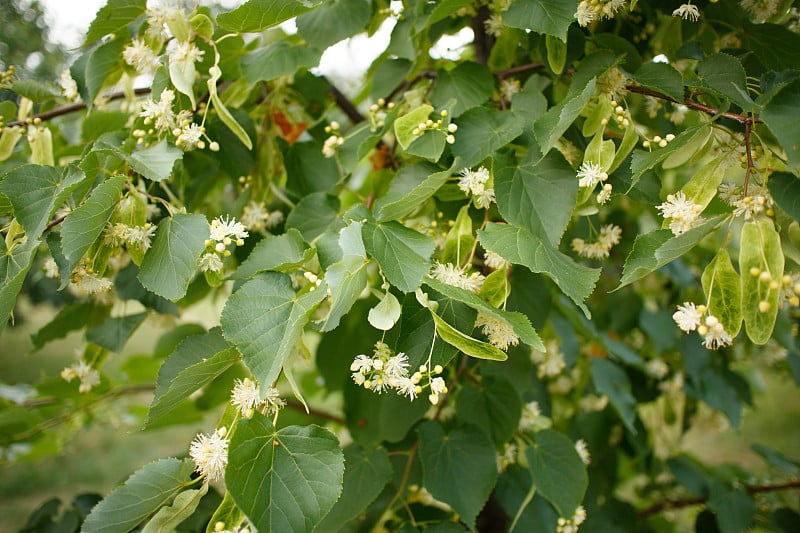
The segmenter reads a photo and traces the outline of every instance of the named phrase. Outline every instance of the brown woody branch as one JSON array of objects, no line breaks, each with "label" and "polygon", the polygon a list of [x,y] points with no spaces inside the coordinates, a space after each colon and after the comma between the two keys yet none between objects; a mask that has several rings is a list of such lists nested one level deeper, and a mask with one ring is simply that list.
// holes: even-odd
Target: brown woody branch
[{"label": "brown woody branch", "polygon": [[347,116],[353,124],[357,124],[366,120],[364,116],[360,113],[354,104],[334,85],[325,77],[323,77],[330,87],[329,92],[332,94],[337,105]]},{"label": "brown woody branch", "polygon": [[[664,500],[642,510],[637,513],[637,519],[642,520],[667,510],[678,509],[695,505],[707,504],[709,497],[689,497],[684,499],[674,500]],[[751,495],[770,492],[795,489],[800,489],[800,480],[793,480],[788,482],[749,486],[745,487],[745,492]]]},{"label": "brown woody branch", "polygon": [[305,406],[296,400],[288,399],[286,401],[286,406],[294,410],[300,411],[314,417],[343,425],[347,422],[342,418],[338,416],[309,406],[307,412]]},{"label": "brown woody branch", "polygon": [[[19,126],[27,124],[29,120],[31,121],[38,119],[45,121],[61,116],[86,109],[88,104],[81,101],[58,107],[48,111],[37,114],[30,118],[22,121],[13,121],[7,124],[7,127]],[[121,99],[127,97],[125,92],[120,91],[109,94],[106,98],[110,101]],[[133,92],[137,95],[149,94],[151,91],[151,87],[135,88]]]},{"label": "brown woody branch", "polygon": [[740,123],[744,125],[763,122],[759,119],[749,115],[745,115],[729,112],[721,112],[717,109],[695,101],[686,97],[682,103],[669,96],[659,92],[643,87],[635,85],[627,85],[626,89],[631,92],[648,96],[678,104],[682,104],[691,109],[697,110],[712,116],[720,116]]}]

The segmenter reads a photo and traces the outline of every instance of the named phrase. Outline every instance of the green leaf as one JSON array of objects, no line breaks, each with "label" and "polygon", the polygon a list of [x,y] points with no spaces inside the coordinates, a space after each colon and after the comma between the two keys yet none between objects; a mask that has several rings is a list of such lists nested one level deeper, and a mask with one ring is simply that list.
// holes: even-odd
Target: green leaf
[{"label": "green leaf", "polygon": [[437,335],[443,340],[460,351],[469,356],[481,359],[503,361],[508,358],[506,353],[490,344],[479,341],[465,334],[451,325],[438,315],[434,309],[428,307],[435,324],[435,330]]},{"label": "green leaf", "polygon": [[489,223],[484,230],[478,231],[478,238],[482,246],[487,250],[498,254],[509,262],[522,265],[535,273],[543,273],[554,281],[564,293],[576,303],[588,318],[589,312],[583,301],[591,294],[600,275],[600,269],[589,268],[576,263],[570,258],[525,229],[503,224]]},{"label": "green leaf", "polygon": [[800,96],[800,79],[796,79],[780,89],[764,107],[760,117],[778,140],[788,156],[790,170],[797,169],[800,164],[800,110],[796,104]]},{"label": "green leaf", "polygon": [[299,68],[311,68],[317,66],[322,55],[319,49],[289,44],[284,41],[278,41],[267,46],[255,50],[243,56],[241,60],[242,72],[248,83],[254,84],[260,81],[270,81],[283,75],[293,75]]},{"label": "green leaf", "polygon": [[563,434],[553,430],[547,429],[535,433],[535,442],[525,450],[533,482],[536,487],[536,491],[553,505],[561,517],[571,517],[577,507],[581,504],[588,485],[588,477],[586,468],[576,450],[573,442]]},{"label": "green leaf", "polygon": [[124,533],[132,529],[159,508],[167,503],[188,484],[190,475],[195,467],[190,459],[181,460],[171,458],[156,461],[142,468],[128,478],[124,485],[116,489],[93,508],[83,524],[82,531],[89,533]]},{"label": "green leaf", "polygon": [[[375,446],[384,441],[393,443],[403,441],[408,435],[409,430],[422,419],[430,407],[430,403],[425,398],[419,398],[412,402],[407,398],[394,393],[390,393],[378,395],[354,384],[348,372],[346,377],[347,381],[344,391],[345,403],[345,412],[348,428],[355,441],[365,446]],[[352,355],[346,363],[348,366],[352,360]]]},{"label": "green leaf", "polygon": [[475,243],[475,238],[473,232],[473,224],[470,214],[471,202],[462,206],[455,219],[454,224],[450,227],[445,240],[444,249],[440,258],[440,262],[459,265],[467,261]]},{"label": "green leaf", "polygon": [[394,131],[398,142],[404,150],[407,150],[410,144],[416,140],[421,136],[412,132],[418,128],[419,124],[424,123],[428,118],[431,112],[435,109],[427,104],[422,104],[394,121]]},{"label": "green leaf", "polygon": [[520,399],[515,390],[507,380],[501,377],[485,376],[482,380],[479,387],[466,386],[460,391],[456,408],[456,416],[460,421],[477,425],[489,435],[497,446],[501,446],[513,436],[518,426],[522,408]]},{"label": "green leaf", "polygon": [[11,91],[34,102],[46,102],[54,99],[60,95],[60,91],[52,85],[29,79],[15,80],[9,87]]},{"label": "green leaf", "polygon": [[[455,118],[472,108],[482,104],[491,96],[494,88],[494,80],[491,72],[486,66],[474,62],[468,61],[459,64],[451,71],[439,70],[436,82],[430,96],[431,101],[436,108],[442,109],[446,108],[451,116]],[[455,99],[455,105],[447,107],[451,99]]]},{"label": "green leaf", "polygon": [[701,86],[711,90],[726,97],[739,106],[746,112],[752,110],[755,104],[747,92],[745,71],[740,60],[728,54],[722,53],[716,53],[706,58],[698,64],[697,73]]},{"label": "green leaf", "polygon": [[286,221],[286,228],[296,228],[301,234],[304,240],[309,243],[321,235],[337,220],[340,203],[338,198],[323,192],[316,192],[303,197],[297,205],[288,215]]},{"label": "green leaf", "polygon": [[0,283],[0,319],[0,333],[2,332],[16,304],[16,299],[31,265],[38,246],[38,241],[30,239],[25,243],[17,246],[11,251],[6,250],[4,242],[0,238]]},{"label": "green leaf", "polygon": [[779,207],[796,220],[800,222],[800,178],[792,174],[784,172],[774,172],[769,176],[768,187],[769,191],[772,197]]},{"label": "green leaf", "polygon": [[641,176],[647,171],[652,169],[672,154],[688,145],[694,146],[696,142],[695,137],[698,131],[707,128],[711,126],[707,123],[694,127],[688,128],[681,133],[664,148],[655,147],[650,151],[638,150],[634,151],[631,163],[631,189],[636,184]]},{"label": "green leaf", "polygon": [[225,480],[228,489],[239,508],[243,510],[258,531],[311,531],[330,510],[341,494],[344,468],[344,456],[335,436],[325,429],[315,425],[286,427],[278,431],[263,415],[240,420],[231,439],[230,449],[237,451],[229,459]]},{"label": "green leaf", "polygon": [[712,483],[708,506],[716,515],[720,530],[726,532],[740,532],[749,530],[756,512],[756,507],[753,497],[737,487],[732,489],[720,482]]},{"label": "green leaf", "polygon": [[563,72],[567,57],[567,46],[566,41],[551,35],[546,35],[545,41],[547,52],[547,62],[553,72],[559,75]]},{"label": "green leaf", "polygon": [[429,163],[417,163],[402,167],[392,180],[385,195],[375,202],[374,211],[377,222],[385,222],[391,220],[399,220],[415,212],[444,185],[451,175],[458,161],[449,169],[437,172],[439,168]]},{"label": "green leaf", "polygon": [[404,292],[411,292],[419,286],[424,275],[428,272],[430,265],[429,261],[435,245],[432,237],[424,235],[397,222],[392,221],[386,223],[378,224],[367,222],[363,224],[362,231],[363,240],[366,250],[379,264],[383,273],[391,284]]},{"label": "green leaf", "polygon": [[307,244],[298,230],[291,227],[286,233],[277,236],[269,235],[258,243],[247,258],[230,278],[237,280],[245,280],[260,272],[272,270],[282,272],[287,272],[295,270],[312,257],[315,251]]},{"label": "green leaf", "polygon": [[[742,313],[747,334],[752,342],[759,345],[764,344],[770,339],[775,323],[779,306],[780,287],[784,269],[784,259],[779,236],[771,220],[766,217],[753,221],[744,223],[740,239],[739,266],[741,277]],[[751,276],[750,269],[756,269],[760,272],[767,272],[771,278],[764,280],[759,276]],[[775,289],[770,287],[770,281],[776,281],[778,285]],[[766,301],[766,308],[763,312],[759,307]]]},{"label": "green leaf", "polygon": [[746,23],[741,33],[742,43],[745,49],[752,50],[767,69],[778,71],[793,69],[800,69],[800,59],[796,52],[800,46],[800,36],[796,33],[781,25],[769,23],[750,24]]},{"label": "green leaf", "polygon": [[633,77],[637,84],[664,94],[678,102],[683,102],[684,96],[683,80],[681,74],[673,67],[665,63],[659,63],[650,61],[643,64],[636,72]]},{"label": "green leaf", "polygon": [[161,508],[142,530],[142,533],[157,533],[165,531],[172,531],[185,520],[195,512],[201,500],[207,492],[209,485],[204,482],[199,489],[186,490],[177,495],[173,501],[172,505]]},{"label": "green leaf", "polygon": [[439,0],[433,9],[427,22],[428,25],[432,25],[451,16],[454,13],[470,4],[472,0]]},{"label": "green leaf", "polygon": [[103,323],[88,329],[86,333],[87,340],[113,352],[121,352],[125,344],[132,334],[142,323],[147,317],[147,313],[137,313],[139,314],[108,318]]},{"label": "green leaf", "polygon": [[239,353],[223,337],[219,328],[214,328],[206,333],[189,337],[183,340],[164,362],[159,371],[155,392],[144,427],[152,427],[176,408],[193,393],[220,376],[239,360]]},{"label": "green leaf", "polygon": [[567,42],[567,30],[575,18],[575,14],[578,4],[577,0],[520,0],[513,3],[503,15],[503,20],[506,25],[516,28],[532,30],[537,33],[549,35],[559,38],[563,42]]},{"label": "green leaf", "polygon": [[151,249],[147,251],[141,266],[138,279],[145,288],[167,299],[176,300],[185,296],[190,282],[197,270],[197,261],[205,247],[205,242],[209,234],[209,226],[205,216],[197,214],[177,214],[171,217],[163,219],[158,225],[158,229]]},{"label": "green leaf", "polygon": [[47,324],[31,335],[31,340],[33,341],[34,349],[38,350],[50,341],[65,337],[70,332],[84,328],[87,324],[99,315],[98,310],[93,303],[84,301],[85,302],[76,302],[69,305],[60,310],[58,314]]},{"label": "green leaf", "polygon": [[355,518],[375,500],[392,476],[393,471],[386,448],[378,447],[366,449],[356,444],[351,444],[344,449],[345,472],[344,470],[342,495],[315,530],[320,532],[329,531],[340,531],[345,524]]},{"label": "green leaf", "polygon": [[709,313],[719,319],[727,333],[735,338],[741,328],[742,318],[742,297],[740,279],[733,266],[727,250],[723,248],[707,266],[702,275],[702,284],[708,305]]},{"label": "green leaf", "polygon": [[229,527],[234,528],[233,524],[240,524],[245,518],[244,513],[239,509],[229,491],[226,490],[222,502],[216,510],[209,521],[206,529],[206,533],[218,533],[215,528],[216,522],[221,522]]},{"label": "green leaf", "polygon": [[557,246],[571,218],[573,208],[578,192],[578,181],[574,171],[558,151],[550,151],[543,159],[537,150],[531,150],[517,166],[513,156],[497,155],[493,164],[494,185],[498,209],[508,223],[525,228],[535,235],[555,246]]},{"label": "green leaf", "polygon": [[6,196],[14,208],[14,216],[24,230],[29,241],[34,241],[41,236],[52,214],[63,202],[66,198],[85,178],[84,174],[66,169],[63,175],[60,170],[50,166],[30,165],[22,165],[13,169],[4,176],[0,182],[0,192]]},{"label": "green leaf", "polygon": [[594,92],[596,84],[596,80],[592,78],[582,90],[571,95],[558,104],[552,107],[542,116],[534,122],[533,129],[536,139],[540,145],[542,152],[547,153],[575,120],[576,120]]},{"label": "green leaf", "polygon": [[362,226],[360,222],[353,221],[340,231],[339,244],[342,250],[342,259],[329,267],[325,272],[325,281],[330,292],[331,302],[330,309],[326,317],[317,324],[321,331],[329,331],[337,327],[342,317],[349,312],[355,302],[367,286],[368,278],[366,269],[368,262],[362,239]]},{"label": "green leaf", "polygon": [[693,248],[723,220],[725,216],[721,215],[709,219],[692,229],[675,237],[670,230],[663,229],[637,236],[632,249],[626,260],[619,286],[614,291],[642,278],[683,255]]},{"label": "green leaf", "polygon": [[607,359],[593,358],[591,362],[592,368],[592,380],[598,393],[607,395],[612,405],[630,432],[635,434],[634,421],[636,417],[636,407],[637,403],[631,391],[631,384],[629,378],[622,368]]},{"label": "green leaf", "polygon": [[97,13],[87,32],[84,46],[87,46],[97,41],[108,34],[115,33],[125,28],[132,22],[140,16],[144,14],[146,9],[146,0],[109,0]]},{"label": "green leaf", "polygon": [[322,152],[323,144],[320,140],[310,142],[297,142],[291,145],[284,153],[284,166],[286,170],[286,190],[292,195],[298,198],[317,192],[327,192],[333,189],[341,177],[340,165],[336,158],[326,158]]},{"label": "green leaf", "polygon": [[460,116],[457,123],[458,129],[455,135],[456,140],[452,147],[453,154],[463,160],[463,166],[469,168],[475,166],[498,149],[507,144],[523,133],[525,122],[523,118],[509,111],[493,111],[484,107],[479,107],[470,110]]},{"label": "green leaf", "polygon": [[86,252],[102,233],[116,205],[123,187],[126,180],[126,176],[115,176],[105,181],[95,188],[84,204],[68,214],[63,223],[61,231],[63,252],[68,262],[69,268],[71,272]]},{"label": "green leaf", "polygon": [[298,16],[296,22],[298,32],[310,45],[323,50],[340,41],[364,30],[370,20],[370,2],[366,0],[330,0],[321,4],[317,9]]},{"label": "green leaf", "polygon": [[244,284],[229,297],[220,317],[224,337],[237,346],[248,368],[263,387],[270,386],[278,377],[284,363],[302,334],[304,326],[308,323],[311,314],[327,295],[326,287],[322,287],[298,296],[292,288],[291,280],[286,274],[269,272],[258,275]]},{"label": "green leaf", "polygon": [[424,283],[441,294],[449,298],[465,304],[475,310],[505,323],[512,328],[524,343],[535,349],[544,350],[544,345],[525,315],[518,312],[512,312],[496,308],[473,293],[464,289],[448,285],[430,277],[425,277]]},{"label": "green leaf", "polygon": [[240,33],[259,32],[302,14],[320,4],[322,0],[249,0],[238,8],[226,13],[222,13],[217,16],[217,22],[222,28]]},{"label": "green leaf", "polygon": [[92,50],[87,60],[85,71],[85,81],[89,99],[88,102],[90,107],[110,76],[119,69],[121,61],[124,42],[122,38],[117,38],[104,43]]},{"label": "green leaf", "polygon": [[435,498],[450,505],[472,529],[478,514],[487,500],[497,480],[494,446],[488,436],[478,428],[468,425],[446,431],[438,421],[427,421],[419,427],[419,456],[422,467],[424,486]]},{"label": "green leaf", "polygon": [[127,159],[132,168],[144,177],[153,181],[158,182],[169,178],[171,174],[175,162],[183,157],[183,151],[164,140],[157,144],[143,150],[132,153]]}]

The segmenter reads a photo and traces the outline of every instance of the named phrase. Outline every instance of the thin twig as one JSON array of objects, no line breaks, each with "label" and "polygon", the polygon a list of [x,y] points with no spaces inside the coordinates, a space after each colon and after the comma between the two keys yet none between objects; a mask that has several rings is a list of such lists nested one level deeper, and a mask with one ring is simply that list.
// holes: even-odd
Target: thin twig
[{"label": "thin twig", "polygon": [[[676,509],[708,503],[708,497],[688,497],[688,498],[677,500],[665,500],[657,503],[649,507],[637,512],[637,519],[642,520],[667,510]],[[751,495],[761,493],[785,490],[796,489],[800,488],[800,479],[786,482],[771,484],[747,486],[744,491]]]},{"label": "thin twig", "polygon": [[[81,101],[58,107],[48,111],[41,113],[35,115],[29,119],[19,121],[19,120],[8,123],[6,127],[20,126],[25,124],[38,118],[43,121],[45,121],[75,112],[86,109],[87,107],[86,103]],[[127,97],[126,92],[120,91],[109,94],[105,99],[109,101],[117,100]],[[140,95],[149,94],[151,91],[151,87],[135,88],[133,94]]]},{"label": "thin twig", "polygon": [[347,422],[342,418],[338,416],[309,406],[307,412],[305,406],[299,402],[294,400],[288,399],[286,402],[286,406],[294,410],[300,411],[309,415],[310,416],[344,425]]},{"label": "thin twig", "polygon": [[751,142],[751,129],[752,125],[749,121],[744,124],[744,142],[747,161],[747,166],[743,184],[743,197],[747,197],[748,186],[751,173],[754,167],[754,162],[752,157]]},{"label": "thin twig", "polygon": [[438,75],[435,70],[424,70],[410,80],[405,80],[392,90],[385,99],[387,102],[392,100],[398,93],[406,91],[420,81],[424,79],[435,79]]},{"label": "thin twig", "polygon": [[545,63],[541,62],[532,63],[506,69],[495,71],[493,73],[494,76],[501,80],[509,76],[530,72],[538,70],[546,67]]}]

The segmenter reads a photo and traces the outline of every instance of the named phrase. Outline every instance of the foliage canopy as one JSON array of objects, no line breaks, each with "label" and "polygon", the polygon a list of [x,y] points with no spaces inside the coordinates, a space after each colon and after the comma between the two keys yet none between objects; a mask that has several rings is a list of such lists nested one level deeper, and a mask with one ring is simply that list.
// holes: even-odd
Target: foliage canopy
[{"label": "foliage canopy", "polygon": [[[97,13],[80,54],[57,85],[6,71],[0,81],[17,99],[0,103],[0,279],[0,322],[12,322],[20,297],[57,304],[57,316],[32,336],[36,349],[78,330],[86,342],[78,360],[59,375],[0,388],[1,449],[4,461],[34,460],[55,451],[70,425],[87,421],[130,392],[154,391],[148,413],[125,407],[143,430],[195,421],[214,409],[219,423],[187,444],[188,457],[164,459],[143,467],[87,513],[63,518],[59,529],[109,532],[190,530],[189,521],[209,531],[497,531],[679,531],[692,519],[698,531],[742,531],[755,524],[781,531],[797,530],[800,515],[787,504],[797,488],[798,461],[762,444],[755,448],[775,470],[769,481],[740,469],[706,466],[682,451],[681,440],[707,406],[738,427],[744,405],[751,405],[757,369],[800,381],[800,347],[796,339],[800,287],[800,13],[791,0],[692,2],[601,0],[403,0],[250,0],[229,11],[147,5],[145,0],[111,0]],[[364,32],[390,34],[355,94],[346,95],[317,69],[331,45]],[[125,356],[126,341],[143,324],[164,329],[152,356]],[[217,301],[210,324],[192,323],[193,310]],[[472,36],[442,58],[441,41],[455,34]],[[700,512],[671,521],[663,513],[691,506]],[[56,527],[53,515],[42,512],[29,527]]]}]

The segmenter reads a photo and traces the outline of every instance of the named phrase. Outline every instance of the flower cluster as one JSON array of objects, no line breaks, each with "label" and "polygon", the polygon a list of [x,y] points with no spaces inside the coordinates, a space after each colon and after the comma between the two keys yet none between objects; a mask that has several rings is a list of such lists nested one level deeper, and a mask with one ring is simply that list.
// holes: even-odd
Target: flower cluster
[{"label": "flower cluster", "polygon": [[435,121],[429,119],[424,122],[419,123],[417,127],[412,130],[412,135],[419,136],[423,134],[427,131],[440,131],[444,133],[447,144],[454,144],[455,140],[454,132],[455,133],[459,127],[454,123],[444,124],[443,121],[448,115],[448,111],[443,109],[440,113],[441,118]]},{"label": "flower cluster", "polygon": [[662,148],[666,147],[671,141],[675,139],[675,135],[670,133],[666,135],[662,138],[661,136],[657,135],[650,139],[643,141],[643,147],[648,149],[655,146]]},{"label": "flower cluster", "polygon": [[555,377],[562,373],[565,367],[565,358],[556,340],[551,339],[545,342],[545,351],[531,350],[531,361],[538,366],[537,374],[540,379],[547,377]]},{"label": "flower cluster", "polygon": [[776,14],[780,5],[779,0],[741,0],[740,3],[741,7],[748,11],[752,16],[755,21],[760,23],[764,22]]},{"label": "flower cluster", "polygon": [[584,187],[593,188],[598,183],[606,181],[608,178],[608,174],[604,171],[603,171],[601,166],[590,161],[584,161],[577,174],[577,178],[579,179],[579,186]]},{"label": "flower cluster", "polygon": [[113,287],[113,282],[109,279],[98,275],[86,261],[81,261],[72,272],[70,282],[70,288],[80,296],[91,296],[109,292]]},{"label": "flower cluster", "polygon": [[215,481],[223,478],[228,461],[228,450],[229,442],[226,437],[227,431],[224,426],[209,435],[202,434],[198,434],[192,442],[190,446],[189,454],[196,465],[195,471],[202,476],[211,481]]},{"label": "flower cluster", "polygon": [[530,432],[534,433],[541,430],[550,428],[552,425],[552,420],[548,417],[543,415],[540,407],[538,401],[532,401],[523,405],[522,411],[518,427],[519,430],[523,432]]},{"label": "flower cluster", "polygon": [[83,360],[61,370],[61,376],[65,381],[70,382],[76,378],[80,381],[79,388],[80,393],[88,393],[92,388],[100,383],[100,378],[99,373]]},{"label": "flower cluster", "polygon": [[234,387],[231,394],[231,404],[237,408],[242,416],[249,419],[257,411],[267,415],[272,415],[276,413],[286,405],[285,401],[281,399],[278,389],[272,387],[268,388],[262,401],[258,384],[247,377],[242,380],[238,379],[234,380]]},{"label": "flower cluster", "polygon": [[683,4],[673,11],[672,16],[676,17],[680,17],[686,20],[696,21],[699,20],[700,14],[698,7],[690,3]]},{"label": "flower cluster", "polygon": [[502,350],[507,350],[510,345],[517,346],[519,343],[519,337],[508,323],[504,321],[488,315],[479,311],[476,320],[475,327],[482,327],[482,331],[492,345]]},{"label": "flower cluster", "polygon": [[[617,67],[612,67],[598,78],[597,85],[599,91],[612,99],[612,105],[619,107],[616,102],[624,97],[628,92],[628,86],[631,82],[627,75]],[[616,111],[618,118],[621,114],[623,120],[618,120],[622,126],[627,127],[625,115],[628,113],[621,111]]]},{"label": "flower cluster", "polygon": [[621,228],[612,224],[601,226],[596,242],[586,243],[584,239],[578,238],[574,238],[572,242],[572,249],[583,257],[600,260],[609,257],[610,250],[621,241]]},{"label": "flower cluster", "polygon": [[731,336],[727,333],[718,318],[708,313],[708,308],[704,305],[696,306],[694,303],[686,302],[682,305],[678,306],[678,310],[673,315],[673,319],[681,330],[688,333],[692,331],[696,331],[704,338],[703,344],[706,348],[715,350],[719,348],[732,344],[733,340]]},{"label": "flower cluster", "polygon": [[430,274],[433,278],[446,284],[464,289],[479,294],[485,278],[482,274],[475,272],[467,275],[466,268],[461,268],[449,263],[444,264],[437,261],[434,265]]},{"label": "flower cluster", "polygon": [[607,18],[613,18],[617,12],[625,5],[625,0],[581,0],[574,15],[580,26],[586,26],[590,23],[596,20],[601,20]]},{"label": "flower cluster", "polygon": [[250,235],[243,224],[227,216],[223,218],[219,216],[213,220],[210,225],[210,236],[205,242],[206,250],[204,254],[200,257],[198,267],[203,272],[221,272],[223,265],[223,258],[232,255],[228,247],[232,245],[241,246],[244,244],[244,239]]},{"label": "flower cluster", "polygon": [[491,203],[495,201],[495,193],[493,188],[486,186],[491,178],[489,172],[485,167],[481,166],[478,170],[474,171],[470,169],[463,169],[458,182],[458,187],[468,196],[471,194],[477,207],[487,209],[490,207]]},{"label": "flower cluster", "polygon": [[508,262],[501,256],[495,252],[487,251],[484,256],[484,265],[489,268],[493,270],[505,270],[508,266]]},{"label": "flower cluster", "polygon": [[137,247],[143,251],[147,251],[152,246],[152,239],[155,234],[157,227],[148,222],[141,226],[129,226],[120,222],[109,224],[106,230],[105,241],[115,247],[120,247],[124,245]]},{"label": "flower cluster", "polygon": [[591,457],[586,441],[582,439],[578,439],[575,443],[575,449],[584,464],[588,466],[591,462]]},{"label": "flower cluster", "polygon": [[[394,389],[400,394],[407,397],[413,401],[426,387],[430,389],[429,400],[433,405],[438,404],[440,395],[449,392],[443,378],[433,376],[443,373],[443,368],[437,364],[433,369],[429,369],[427,365],[421,365],[413,375],[409,375],[409,366],[408,357],[402,352],[394,355],[388,345],[380,341],[376,343],[371,357],[364,354],[357,355],[350,366],[352,378],[356,384],[370,390],[382,393],[389,389]],[[421,384],[425,377],[428,383]]]},{"label": "flower cluster", "polygon": [[587,514],[583,506],[579,506],[575,511],[571,519],[559,518],[557,524],[557,533],[577,533],[580,525],[586,520]]},{"label": "flower cluster", "polygon": [[695,203],[688,199],[682,191],[667,196],[667,201],[656,207],[665,219],[670,219],[669,228],[674,235],[680,235],[696,226],[703,220],[699,215],[703,210],[703,206]]},{"label": "flower cluster", "polygon": [[496,455],[496,461],[498,473],[503,473],[511,465],[517,463],[518,447],[512,443],[505,443],[504,447],[502,452]]},{"label": "flower cluster", "polygon": [[134,68],[138,74],[147,75],[154,73],[160,67],[159,58],[155,51],[142,39],[133,39],[131,45],[128,45],[123,51],[123,58],[127,64]]},{"label": "flower cluster", "polygon": [[273,229],[283,222],[284,217],[282,211],[276,210],[271,212],[267,210],[263,202],[258,202],[252,201],[244,207],[240,221],[249,231],[264,231],[268,229]]},{"label": "flower cluster", "polygon": [[146,99],[141,103],[142,109],[138,116],[143,118],[144,125],[151,127],[147,129],[134,129],[132,133],[137,139],[137,144],[145,144],[146,136],[151,135],[159,136],[169,134],[175,137],[175,145],[185,151],[196,149],[205,149],[207,139],[210,151],[219,151],[219,143],[209,139],[203,126],[193,122],[193,113],[189,110],[180,110],[176,115],[173,106],[176,96],[174,91],[170,89],[164,89],[157,100]]}]

